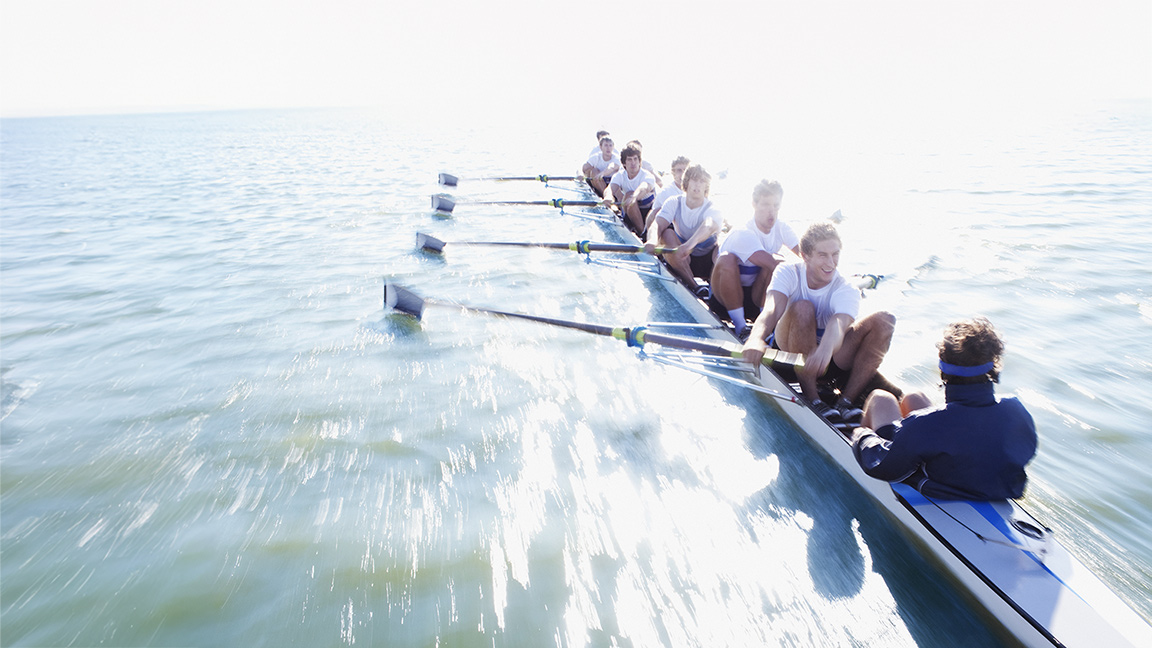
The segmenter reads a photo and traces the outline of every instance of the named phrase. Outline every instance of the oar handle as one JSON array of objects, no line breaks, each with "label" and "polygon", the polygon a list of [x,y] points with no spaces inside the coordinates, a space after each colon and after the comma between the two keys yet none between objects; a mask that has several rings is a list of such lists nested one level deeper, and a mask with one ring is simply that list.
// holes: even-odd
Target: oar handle
[{"label": "oar handle", "polygon": [[[635,340],[628,343],[633,346],[639,346],[647,342],[683,349],[699,351],[706,354],[737,359],[743,359],[742,346],[731,342],[716,342],[702,339],[649,332],[645,327],[634,327],[631,334]],[[795,367],[803,366],[804,360],[803,355],[784,352],[774,349],[768,349],[763,357],[762,364],[770,367],[775,365],[786,364]]]}]

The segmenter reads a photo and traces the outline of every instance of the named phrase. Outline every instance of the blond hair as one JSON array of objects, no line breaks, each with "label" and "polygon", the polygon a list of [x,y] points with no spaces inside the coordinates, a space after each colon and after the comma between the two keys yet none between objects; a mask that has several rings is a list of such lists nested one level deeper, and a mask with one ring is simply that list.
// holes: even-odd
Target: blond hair
[{"label": "blond hair", "polygon": [[758,202],[764,195],[769,194],[782,198],[783,192],[781,184],[777,181],[773,180],[763,179],[753,188],[753,203]]}]

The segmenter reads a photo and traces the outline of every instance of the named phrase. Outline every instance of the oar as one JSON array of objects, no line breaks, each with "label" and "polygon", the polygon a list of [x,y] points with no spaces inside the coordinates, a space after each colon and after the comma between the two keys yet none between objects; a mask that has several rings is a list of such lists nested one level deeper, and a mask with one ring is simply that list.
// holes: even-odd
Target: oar
[{"label": "oar", "polygon": [[[575,176],[552,176],[545,174],[533,176],[508,176],[490,177],[464,178],[464,180],[506,181],[539,181],[546,184],[551,181],[572,181],[578,178]],[[447,173],[439,173],[439,185],[456,187],[461,178]]]},{"label": "oar", "polygon": [[[599,243],[587,241],[568,243],[511,242],[505,241],[444,241],[428,234],[417,233],[417,247],[430,252],[442,253],[444,245],[485,246],[531,247],[568,250],[584,254],[592,252],[629,253],[636,254],[645,252],[644,245],[605,243]],[[657,247],[654,251],[659,254],[675,252],[676,248],[669,248]]]},{"label": "oar", "polygon": [[[594,206],[601,205],[603,201],[589,200],[571,200],[559,198],[540,200],[516,201],[512,200],[500,201],[468,201],[459,204],[480,205],[538,205],[562,208],[569,206]],[[451,213],[458,202],[447,194],[436,194],[431,197],[432,208],[439,212]]]},{"label": "oar", "polygon": [[[480,313],[538,322],[614,338],[626,341],[628,345],[640,347],[649,342],[673,348],[696,351],[715,356],[742,359],[741,345],[731,342],[721,342],[650,332],[645,326],[627,327],[617,327],[558,319],[513,312],[503,311],[423,298],[408,289],[387,281],[384,290],[385,305],[401,313],[420,319],[427,305],[435,305]],[[784,364],[794,367],[803,366],[803,356],[769,348],[761,363],[769,366]]]}]

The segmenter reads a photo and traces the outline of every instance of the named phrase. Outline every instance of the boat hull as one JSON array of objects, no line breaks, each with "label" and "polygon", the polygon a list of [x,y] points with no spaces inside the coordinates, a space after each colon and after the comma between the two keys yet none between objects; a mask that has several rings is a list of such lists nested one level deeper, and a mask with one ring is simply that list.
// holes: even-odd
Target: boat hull
[{"label": "boat hull", "polygon": [[[924,555],[933,560],[992,622],[1025,646],[1152,646],[1152,627],[1055,539],[1054,535],[1014,501],[980,502],[931,500],[904,484],[891,484],[870,477],[859,467],[847,437],[801,402],[780,404],[781,409],[808,438],[850,475]],[[702,329],[706,336],[728,343],[737,342],[731,327],[722,322],[708,304],[697,297],[694,288],[674,278],[666,266],[657,263],[666,280],[654,281],[671,295],[697,323],[724,325]],[[796,394],[796,386],[769,369],[746,379],[768,392]],[[641,243],[634,233],[618,219],[602,221],[604,229],[626,243]]]}]

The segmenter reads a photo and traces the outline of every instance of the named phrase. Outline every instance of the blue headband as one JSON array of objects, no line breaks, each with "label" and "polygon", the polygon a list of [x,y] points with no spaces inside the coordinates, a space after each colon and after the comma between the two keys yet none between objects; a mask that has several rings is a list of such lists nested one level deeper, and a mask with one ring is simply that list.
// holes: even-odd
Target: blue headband
[{"label": "blue headband", "polygon": [[949,375],[960,377],[976,377],[987,373],[993,370],[995,366],[995,362],[989,362],[975,366],[960,366],[947,363],[941,360],[939,363],[939,368],[941,372]]}]

